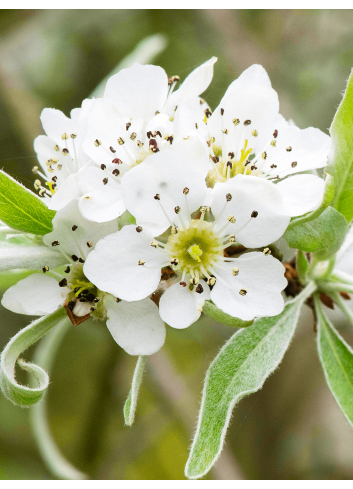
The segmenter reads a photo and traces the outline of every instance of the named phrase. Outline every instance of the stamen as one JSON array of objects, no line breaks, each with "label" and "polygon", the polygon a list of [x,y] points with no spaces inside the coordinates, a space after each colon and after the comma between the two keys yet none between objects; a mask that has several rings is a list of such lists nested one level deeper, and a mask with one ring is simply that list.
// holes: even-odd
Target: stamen
[{"label": "stamen", "polygon": [[241,296],[245,296],[247,293],[247,289],[243,288],[239,291],[239,293]]},{"label": "stamen", "polygon": [[271,252],[270,247],[269,249],[268,247],[263,250],[264,255],[271,255]]}]

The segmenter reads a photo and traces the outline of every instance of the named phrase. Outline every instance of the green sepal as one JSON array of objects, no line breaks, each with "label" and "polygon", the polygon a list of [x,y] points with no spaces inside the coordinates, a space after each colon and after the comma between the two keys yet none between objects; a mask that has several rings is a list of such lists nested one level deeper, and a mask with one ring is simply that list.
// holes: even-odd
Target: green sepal
[{"label": "green sepal", "polygon": [[353,218],[353,70],[348,80],[346,91],[334,117],[330,130],[333,148],[330,160],[330,164],[328,171],[334,176],[335,184],[335,190],[333,199],[331,205],[335,208],[350,222]]},{"label": "green sepal", "polygon": [[228,314],[217,308],[215,304],[211,301],[205,301],[202,312],[207,316],[215,320],[220,323],[230,326],[240,328],[248,327],[254,322],[253,320],[249,321],[244,321],[238,318],[236,318]]},{"label": "green sepal", "polygon": [[44,235],[52,231],[52,222],[55,212],[49,209],[39,197],[30,191],[8,175],[0,170],[0,220],[12,228],[23,232],[38,235]]},{"label": "green sepal", "polygon": [[[23,407],[27,407],[36,403],[41,400],[49,384],[49,378],[47,373],[40,367],[32,363],[29,363],[19,358],[21,354],[48,332],[53,327],[69,320],[66,313],[66,310],[62,307],[53,313],[38,319],[25,328],[19,331],[9,342],[6,346],[1,355],[0,362],[0,387],[5,397],[15,404]],[[38,386],[33,388],[18,384],[15,378],[15,369],[16,361],[23,370],[25,370],[35,378]]]},{"label": "green sepal", "polygon": [[353,427],[353,350],[343,339],[334,328],[324,313],[318,296],[314,296],[316,314],[318,331],[317,340],[317,344],[320,361],[324,372],[327,383],[336,401],[352,427]]},{"label": "green sepal", "polygon": [[315,252],[315,255],[318,260],[324,260],[328,258],[340,248],[344,240],[349,228],[348,223],[344,216],[330,205],[318,218],[287,230],[284,235],[287,242],[290,247],[302,250],[308,252]]}]

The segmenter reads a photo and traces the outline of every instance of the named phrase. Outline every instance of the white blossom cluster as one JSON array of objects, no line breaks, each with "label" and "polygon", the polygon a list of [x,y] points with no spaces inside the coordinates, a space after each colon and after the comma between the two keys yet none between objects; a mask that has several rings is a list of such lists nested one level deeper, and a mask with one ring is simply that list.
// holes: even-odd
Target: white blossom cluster
[{"label": "white blossom cluster", "polygon": [[[176,90],[180,77],[168,78],[164,70],[158,66],[136,64],[111,77],[107,83],[103,98],[84,100],[81,107],[72,111],[70,119],[56,109],[44,109],[41,118],[46,135],[37,137],[34,144],[40,166],[33,169],[37,176],[35,187],[49,208],[57,211],[53,221],[53,231],[44,236],[44,244],[62,252],[66,262],[64,267],[50,271],[44,262],[42,270],[20,281],[3,295],[2,304],[14,312],[32,315],[46,315],[64,305],[74,325],[90,317],[103,320],[117,343],[132,355],[149,355],[159,350],[165,341],[165,323],[174,328],[187,328],[199,318],[206,300],[210,300],[223,312],[244,320],[280,314],[284,306],[282,292],[287,283],[282,263],[272,256],[268,246],[283,235],[292,217],[302,215],[317,208],[322,201],[324,181],[316,175],[304,172],[325,166],[331,143],[329,137],[316,128],[300,129],[280,116],[278,97],[265,70],[260,65],[253,65],[231,84],[214,113],[200,96],[212,82],[215,57],[194,70]],[[127,210],[137,223],[121,226],[118,220]]]}]

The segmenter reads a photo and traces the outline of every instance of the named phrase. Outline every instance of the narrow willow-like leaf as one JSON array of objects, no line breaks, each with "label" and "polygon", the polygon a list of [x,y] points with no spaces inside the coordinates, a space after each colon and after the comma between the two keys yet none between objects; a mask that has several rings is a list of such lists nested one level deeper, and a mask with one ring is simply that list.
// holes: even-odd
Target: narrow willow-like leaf
[{"label": "narrow willow-like leaf", "polygon": [[52,231],[52,222],[55,212],[47,208],[41,199],[5,173],[0,170],[0,220],[9,226],[20,231],[38,235],[44,235]]},{"label": "narrow willow-like leaf", "polygon": [[319,297],[315,296],[315,309],[317,314],[318,330],[317,342],[319,357],[325,376],[328,385],[334,397],[351,426],[353,426],[353,350],[336,331],[324,313],[322,309]]},{"label": "narrow willow-like leaf", "polygon": [[130,391],[125,403],[124,408],[124,414],[125,424],[131,427],[134,421],[136,408],[137,404],[138,395],[144,371],[147,356],[142,356],[140,355],[137,362],[134,373],[131,387]]},{"label": "narrow willow-like leaf", "polygon": [[329,206],[318,218],[287,230],[284,236],[288,244],[292,248],[296,248],[308,252],[316,252],[316,257],[320,260],[324,260],[328,258],[338,250],[342,244],[348,231],[349,227],[347,221],[343,215],[334,208]]},{"label": "narrow willow-like leaf", "polygon": [[[4,395],[15,404],[25,407],[37,403],[43,396],[49,384],[49,378],[47,373],[40,367],[32,363],[28,363],[18,358],[27,348],[35,343],[53,327],[66,321],[69,321],[64,308],[60,308],[55,312],[49,315],[42,317],[20,331],[12,338],[3,351],[0,360],[0,387]],[[25,370],[35,377],[38,386],[33,388],[18,384],[15,378],[15,368],[16,362]]]},{"label": "narrow willow-like leaf", "polygon": [[[30,408],[30,418],[32,431],[41,455],[44,461],[52,473],[60,479],[69,480],[77,480],[88,479],[87,475],[78,470],[67,461],[60,451],[51,433],[47,413],[46,397]],[[71,326],[70,321],[62,321],[57,327],[49,332],[47,336],[41,340],[35,351],[33,358],[33,362],[43,368],[50,374],[58,351],[64,337]],[[35,387],[34,383],[32,378],[31,386]]]},{"label": "narrow willow-like leaf", "polygon": [[104,78],[92,93],[91,96],[96,98],[103,97],[106,84],[108,79],[122,69],[128,68],[135,63],[144,64],[148,64],[162,52],[163,52],[167,45],[167,38],[161,34],[157,34],[146,37],[138,43],[134,50],[124,58],[105,79]]},{"label": "narrow willow-like leaf", "polygon": [[353,70],[348,80],[345,94],[333,120],[330,130],[333,147],[333,156],[329,170],[334,177],[335,185],[335,192],[331,205],[344,215],[349,223],[353,218],[353,140],[352,136],[353,132]]},{"label": "narrow willow-like leaf", "polygon": [[225,313],[219,309],[210,301],[205,301],[202,312],[207,316],[223,324],[234,327],[240,328],[247,327],[253,324],[253,320],[251,321],[244,321],[238,318],[233,317]]},{"label": "narrow willow-like leaf", "polygon": [[67,261],[60,252],[51,249],[46,246],[28,246],[8,244],[4,246],[0,245],[0,271],[19,269],[37,270],[41,270],[44,266],[48,266],[50,268],[55,268],[66,263]]},{"label": "narrow willow-like leaf", "polygon": [[311,284],[294,300],[286,304],[283,312],[279,316],[262,318],[254,322],[253,326],[237,331],[224,346],[211,364],[206,375],[197,429],[185,471],[185,475],[191,479],[196,479],[205,475],[217,460],[221,451],[233,408],[237,402],[247,395],[260,389],[267,378],[279,364],[292,338],[297,322],[301,306],[306,299],[315,289],[315,285]]}]

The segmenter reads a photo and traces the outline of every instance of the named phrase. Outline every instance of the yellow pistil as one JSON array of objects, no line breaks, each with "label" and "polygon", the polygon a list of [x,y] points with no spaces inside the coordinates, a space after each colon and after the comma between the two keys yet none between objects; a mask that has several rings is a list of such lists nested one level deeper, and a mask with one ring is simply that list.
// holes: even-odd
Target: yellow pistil
[{"label": "yellow pistil", "polygon": [[195,244],[194,244],[187,249],[187,251],[191,257],[195,260],[199,262],[201,262],[200,256],[204,253],[203,252],[199,245]]},{"label": "yellow pistil", "polygon": [[52,195],[56,192],[55,191],[53,188],[53,183],[55,182],[46,182],[46,184],[47,184]]}]

